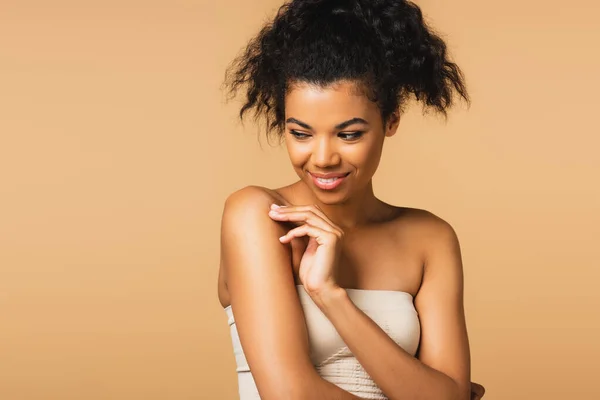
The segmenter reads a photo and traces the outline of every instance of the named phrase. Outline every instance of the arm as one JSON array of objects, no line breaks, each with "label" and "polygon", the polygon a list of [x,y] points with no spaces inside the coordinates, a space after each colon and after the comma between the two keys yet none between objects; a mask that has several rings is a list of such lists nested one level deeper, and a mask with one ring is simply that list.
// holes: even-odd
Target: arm
[{"label": "arm", "polygon": [[390,399],[470,400],[470,354],[463,305],[463,272],[459,244],[455,233],[451,226],[436,217],[424,236],[428,247],[423,282],[414,303],[419,314],[422,331],[418,359],[413,357],[396,344],[382,329],[351,302],[343,289],[322,296],[317,302],[366,371]]},{"label": "arm", "polygon": [[326,381],[320,377],[310,361],[307,331],[292,272],[290,245],[282,246],[278,239],[288,231],[283,225],[269,218],[267,212],[273,199],[261,188],[249,186],[234,193],[226,200],[221,227],[221,258],[227,278],[227,284],[241,344],[262,400],[283,399],[332,399],[347,400],[359,398]]}]

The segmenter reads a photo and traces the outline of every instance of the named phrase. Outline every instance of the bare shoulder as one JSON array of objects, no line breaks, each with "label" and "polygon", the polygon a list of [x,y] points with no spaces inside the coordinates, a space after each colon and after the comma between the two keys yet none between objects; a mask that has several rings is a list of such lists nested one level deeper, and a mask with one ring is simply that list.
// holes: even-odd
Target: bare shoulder
[{"label": "bare shoulder", "polygon": [[233,230],[263,227],[274,229],[278,233],[281,229],[276,228],[281,227],[266,216],[272,203],[280,201],[278,194],[272,190],[259,186],[249,185],[235,191],[226,198],[223,210],[221,230],[223,234],[233,233]]},{"label": "bare shoulder", "polygon": [[[271,245],[277,241],[273,239],[281,236],[285,233],[282,226],[274,222],[267,214],[271,204],[278,199],[271,190],[258,186],[246,186],[231,193],[225,200],[221,219],[220,240],[220,258],[218,278],[218,297],[223,307],[228,306],[231,302],[229,286],[230,282],[229,277],[233,275],[235,270],[245,264],[240,264],[240,260],[236,260],[241,251],[247,257],[257,257],[253,253],[243,252],[244,244],[251,243],[253,251],[259,251],[258,242],[270,238]],[[287,248],[278,245],[278,249],[268,249],[284,255]]]},{"label": "bare shoulder", "polygon": [[447,290],[462,291],[463,281],[463,270],[460,244],[456,231],[448,221],[430,211],[421,209],[407,209],[400,219],[398,231],[406,231],[405,236],[409,236],[411,245],[418,250],[423,273],[421,283],[416,295],[416,305],[422,309],[426,298],[441,296]]},{"label": "bare shoulder", "polygon": [[397,229],[404,230],[410,230],[412,234],[423,236],[428,239],[443,238],[449,239],[457,234],[451,224],[441,217],[428,210],[415,208],[398,207],[398,215],[395,219]]},{"label": "bare shoulder", "polygon": [[234,211],[240,208],[247,209],[252,208],[257,206],[260,207],[265,205],[269,206],[272,202],[277,200],[276,193],[269,189],[259,186],[249,185],[235,191],[230,194],[225,201],[224,213]]},{"label": "bare shoulder", "polygon": [[[237,280],[241,276],[247,277],[247,274],[258,273],[256,260],[270,261],[260,266],[261,270],[266,265],[275,265],[287,260],[289,253],[288,247],[281,244],[277,238],[285,234],[285,227],[268,216],[270,206],[275,200],[273,193],[268,189],[258,186],[247,186],[230,194],[225,201],[221,223],[221,266],[225,271],[226,277],[230,284],[233,278]],[[239,274],[227,276],[229,271],[235,271]]]},{"label": "bare shoulder", "polygon": [[269,235],[269,231],[278,231],[277,225],[271,222],[267,215],[270,205],[273,201],[273,197],[269,191],[264,188],[257,186],[246,186],[230,194],[225,201],[221,222],[221,239],[222,245],[221,258],[222,256],[221,264],[224,264],[224,256],[228,254],[222,250],[225,250],[224,244],[230,244],[237,240],[246,239],[251,235],[250,229],[255,236]]},{"label": "bare shoulder", "polygon": [[457,235],[455,230],[451,224],[440,216],[430,211],[423,209],[398,207],[398,215],[394,220],[395,233],[402,237],[410,237],[411,245],[422,255],[423,265],[427,265],[427,259],[431,258],[433,254],[441,251],[445,251],[449,248],[457,249],[459,245]]},{"label": "bare shoulder", "polygon": [[420,210],[420,238],[424,241],[424,245],[426,258],[425,266],[427,267],[429,261],[441,253],[448,254],[455,258],[457,252],[460,254],[458,237],[456,231],[450,223],[441,217],[429,211],[424,210]]}]

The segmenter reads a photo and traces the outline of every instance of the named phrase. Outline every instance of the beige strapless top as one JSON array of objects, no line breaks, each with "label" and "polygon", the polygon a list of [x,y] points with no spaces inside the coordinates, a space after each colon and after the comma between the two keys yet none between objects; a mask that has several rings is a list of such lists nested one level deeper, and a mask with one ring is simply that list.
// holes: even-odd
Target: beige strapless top
[{"label": "beige strapless top", "polygon": [[[311,361],[322,378],[357,396],[367,399],[387,399],[348,348],[332,324],[313,301],[301,285],[297,285],[297,291],[304,312],[308,333]],[[406,292],[383,290],[345,289],[353,303],[374,321],[379,326],[399,345],[411,355],[415,355],[419,344],[420,336],[420,324],[417,311],[414,306],[412,295]],[[240,400],[261,400],[243,351],[236,327],[232,308],[229,306],[224,309],[227,315],[237,368],[238,381]]]}]

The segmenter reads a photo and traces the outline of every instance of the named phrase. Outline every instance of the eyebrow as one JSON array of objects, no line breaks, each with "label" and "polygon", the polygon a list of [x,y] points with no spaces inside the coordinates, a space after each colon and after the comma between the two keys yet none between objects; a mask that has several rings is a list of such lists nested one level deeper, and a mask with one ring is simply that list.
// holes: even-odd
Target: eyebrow
[{"label": "eyebrow", "polygon": [[[335,129],[341,130],[351,125],[356,124],[361,124],[368,125],[367,121],[361,118],[357,117],[356,117],[349,120],[343,122],[335,126]],[[309,125],[292,117],[286,120],[286,123],[294,123],[308,130],[313,130],[313,128]]]}]

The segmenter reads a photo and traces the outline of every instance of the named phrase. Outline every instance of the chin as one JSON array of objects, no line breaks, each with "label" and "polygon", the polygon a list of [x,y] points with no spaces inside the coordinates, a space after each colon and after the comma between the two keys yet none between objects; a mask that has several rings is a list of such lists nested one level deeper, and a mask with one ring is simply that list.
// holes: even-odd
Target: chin
[{"label": "chin", "polygon": [[317,190],[312,190],[317,199],[322,203],[328,205],[343,204],[348,200],[349,194],[347,191],[330,191],[332,192]]}]

